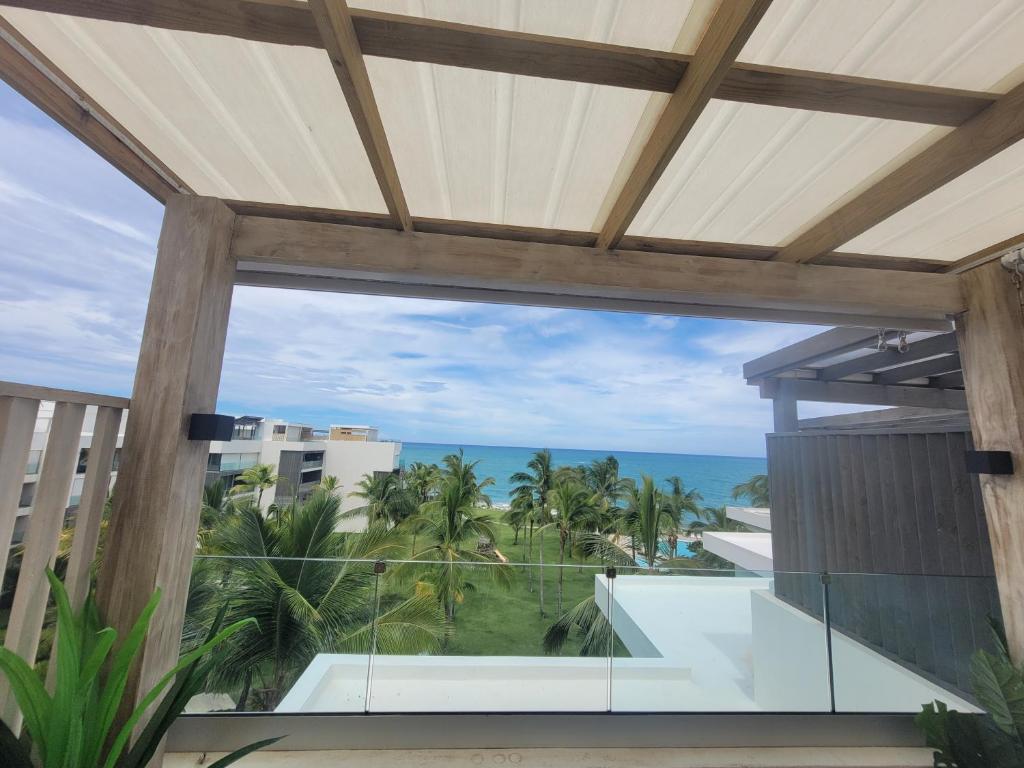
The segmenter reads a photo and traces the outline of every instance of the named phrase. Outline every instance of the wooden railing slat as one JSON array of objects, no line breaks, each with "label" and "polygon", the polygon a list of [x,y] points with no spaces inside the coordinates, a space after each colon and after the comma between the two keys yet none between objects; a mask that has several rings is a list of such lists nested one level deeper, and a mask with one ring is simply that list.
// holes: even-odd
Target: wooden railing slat
[{"label": "wooden railing slat", "polygon": [[[54,561],[67,506],[68,497],[78,460],[80,439],[86,406],[78,403],[57,402],[55,408],[23,550],[22,560],[5,640],[5,647],[15,652],[30,664],[35,663],[49,592],[45,571]],[[17,733],[21,723],[21,714],[5,682],[2,691],[2,716],[8,726]]]},{"label": "wooden railing slat", "polygon": [[4,573],[7,565],[9,550],[15,526],[24,479],[39,403],[36,399],[0,396],[0,574]]}]

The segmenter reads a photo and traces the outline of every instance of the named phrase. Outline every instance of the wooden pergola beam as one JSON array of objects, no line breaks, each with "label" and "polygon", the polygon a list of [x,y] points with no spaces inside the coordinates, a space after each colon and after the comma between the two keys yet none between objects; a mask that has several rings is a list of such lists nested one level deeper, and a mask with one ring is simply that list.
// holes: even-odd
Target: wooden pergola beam
[{"label": "wooden pergola beam", "polygon": [[[598,233],[578,230],[568,230],[413,216],[411,220],[414,230],[427,233],[460,235],[524,242],[592,247],[597,243]],[[388,214],[225,199],[224,203],[237,214],[242,215],[381,228],[394,228],[393,221]],[[619,249],[628,251],[705,256],[762,261],[770,260],[778,251],[773,246],[626,235],[620,242]],[[815,262],[822,265],[913,272],[941,272],[948,262],[841,252],[834,252]]]},{"label": "wooden pergola beam", "polygon": [[386,205],[396,227],[405,230],[412,229],[411,218],[371,85],[346,0],[309,0],[309,5],[324,46],[330,57],[332,65],[346,100]]},{"label": "wooden pergola beam", "polygon": [[729,0],[720,4],[708,25],[692,59],[660,116],[628,176],[618,192],[600,231],[597,243],[598,248],[615,248],[682,143],[713,96],[744,45],[771,4],[771,0]]},{"label": "wooden pergola beam", "polygon": [[[350,13],[364,55],[668,93],[674,92],[692,57],[673,53],[518,32],[356,9]],[[713,97],[726,100],[956,127],[995,101],[996,94],[738,63],[730,68]],[[318,31],[307,4],[290,0],[147,0],[4,0],[4,5],[175,30],[216,34],[275,44],[323,47]]]},{"label": "wooden pergola beam", "polygon": [[[434,234],[240,215],[237,220],[231,253],[243,270],[277,275],[283,284],[288,277],[337,278],[430,289],[436,293],[451,289],[514,293],[521,300],[535,294],[556,305],[562,296],[593,301],[596,309],[604,301],[624,301],[734,308],[738,316],[749,317],[757,310],[799,318],[801,312],[813,312],[819,321],[858,326],[899,323],[899,327],[948,328],[948,316],[958,311],[963,301],[956,276],[782,264],[710,257],[621,251],[611,252],[592,247],[521,242],[460,235]],[[900,318],[890,316],[897,306]]]},{"label": "wooden pergola beam", "polygon": [[905,352],[900,352],[895,349],[887,349],[827,366],[818,371],[818,381],[835,381],[851,375],[873,371],[888,367],[904,365],[938,355],[951,353],[957,350],[957,336],[951,332],[927,338],[910,344]]},{"label": "wooden pergola beam", "polygon": [[743,364],[743,376],[749,381],[755,380],[808,365],[819,360],[864,347],[878,339],[878,328],[834,328],[774,351]]},{"label": "wooden pergola beam", "polygon": [[798,263],[809,262],[851,240],[877,224],[987,160],[1024,137],[1024,84],[1017,86],[974,117],[912,158],[845,204],[819,221],[779,251],[777,260]]},{"label": "wooden pergola beam", "polygon": [[0,76],[7,84],[159,201],[164,202],[173,194],[192,191],[187,185],[14,28],[0,16]]},{"label": "wooden pergola beam", "polygon": [[869,383],[841,382],[827,382],[799,379],[767,379],[760,385],[760,396],[765,399],[790,398],[801,401],[890,406],[906,406],[958,410],[967,410],[966,396],[962,390],[947,390],[921,386],[882,385]]},{"label": "wooden pergola beam", "polygon": [[[874,380],[876,384],[893,384],[960,371],[961,365],[959,354],[954,353],[883,371],[875,375]],[[931,387],[936,385],[930,382]]]}]

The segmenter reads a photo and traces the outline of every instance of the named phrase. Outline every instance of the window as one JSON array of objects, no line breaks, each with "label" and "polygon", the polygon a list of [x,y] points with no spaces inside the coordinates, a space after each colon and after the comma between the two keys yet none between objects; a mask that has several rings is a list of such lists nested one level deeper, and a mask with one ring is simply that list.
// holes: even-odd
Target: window
[{"label": "window", "polygon": [[28,460],[25,473],[30,475],[34,474],[38,474],[42,457],[42,450],[31,450],[29,454]]},{"label": "window", "polygon": [[[87,467],[89,448],[81,448],[79,454],[78,463],[76,469],[76,474],[82,474],[86,471]],[[119,467],[121,448],[116,448],[113,457],[111,471],[116,472]]]},{"label": "window", "polygon": [[34,499],[34,495],[36,487],[36,483],[34,482],[23,484],[19,501],[19,508],[30,507]]}]

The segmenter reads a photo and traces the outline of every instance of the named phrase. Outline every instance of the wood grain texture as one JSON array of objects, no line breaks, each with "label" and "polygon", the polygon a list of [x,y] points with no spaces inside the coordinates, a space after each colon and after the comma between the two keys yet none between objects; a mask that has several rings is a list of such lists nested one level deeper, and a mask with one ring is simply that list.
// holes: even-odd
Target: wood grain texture
[{"label": "wood grain texture", "polygon": [[878,351],[823,367],[818,371],[817,378],[822,381],[834,381],[848,376],[911,363],[937,355],[951,353],[957,351],[957,339],[955,333],[950,332],[926,338],[908,345],[906,351],[902,352],[891,348]]},{"label": "wood grain texture", "polygon": [[[80,404],[56,403],[24,544],[22,559],[14,594],[4,645],[33,666],[35,662],[50,590],[45,571],[55,561],[60,533],[63,527],[70,490],[78,460],[85,406]],[[20,728],[22,718],[17,704],[5,681],[0,686],[3,720],[16,734]]]},{"label": "wood grain texture", "polygon": [[[962,306],[958,280],[953,276],[744,261],[707,257],[618,251],[611,253],[594,248],[387,230],[254,217],[239,217],[231,250],[244,267],[304,275],[447,287],[583,296],[598,299],[631,299],[752,308],[816,311],[829,314],[841,324],[848,318],[890,313],[897,308],[909,323],[932,321],[945,324],[945,316]],[[871,324],[862,318],[856,325]]]},{"label": "wood grain texture", "polygon": [[330,57],[332,65],[371,165],[386,206],[397,229],[408,230],[412,228],[409,211],[370,82],[346,0],[310,0],[309,5],[325,48]]},{"label": "wood grain texture", "polygon": [[1013,89],[959,127],[940,139],[808,229],[779,251],[777,260],[799,263],[809,261],[842,245],[1005,149],[1024,137],[1024,84]]},{"label": "wood grain texture", "polygon": [[163,594],[143,647],[141,664],[133,669],[125,702],[130,705],[177,661],[209,445],[206,441],[189,441],[186,434],[191,413],[213,413],[219,385],[235,266],[228,249],[235,215],[217,199],[193,196],[176,196],[167,201],[123,447],[98,589],[98,607],[122,638],[158,586]]},{"label": "wood grain texture", "polygon": [[[565,245],[594,246],[599,235],[595,232],[522,226],[472,221],[412,216],[412,225],[416,231],[437,234],[449,234],[528,242]],[[383,228],[395,228],[389,214],[225,199],[224,203],[238,215],[267,217],[303,221]],[[763,261],[772,259],[779,251],[776,247],[750,244],[627,235],[620,240],[619,250],[696,255]],[[821,265],[917,272],[938,272],[949,266],[947,262],[855,253],[833,252],[813,261]]]},{"label": "wood grain texture", "polygon": [[66,402],[78,404],[104,406],[115,408],[127,409],[130,402],[128,398],[78,391],[24,384],[6,381],[0,381],[0,397],[15,397],[39,400]]},{"label": "wood grain texture", "polygon": [[98,545],[104,508],[109,494],[113,462],[123,410],[102,405],[97,411],[93,434],[89,449],[82,491],[76,515],[72,547],[64,580],[72,607],[76,612],[84,605],[90,586],[92,567]]},{"label": "wood grain texture", "polygon": [[659,118],[628,176],[618,191],[600,232],[597,243],[598,248],[615,248],[673,157],[725,77],[740,51],[771,4],[771,0],[731,0],[720,4],[711,18],[691,61]]},{"label": "wood grain texture", "polygon": [[806,366],[819,360],[868,346],[877,338],[878,332],[877,328],[838,328],[823,332],[768,353],[744,364],[742,373],[746,379],[751,380]]},{"label": "wood grain texture", "polygon": [[1024,658],[1024,320],[1010,276],[995,262],[961,275],[968,311],[957,320],[957,329],[974,441],[978,450],[1004,450],[1012,453],[1015,470],[1013,475],[981,475],[980,480],[1005,626],[1014,658],[1019,664]]},{"label": "wood grain texture", "polygon": [[[390,58],[667,93],[673,93],[692,57],[687,55],[481,27],[403,15],[353,9],[351,16],[363,54]],[[746,64],[733,65],[715,93],[719,99],[880,118],[957,126],[994,101],[995,94]],[[313,47],[324,46],[306,3],[292,0],[156,0],[140,3],[129,0],[7,0],[6,5],[163,28],[230,36],[262,42]]]},{"label": "wood grain texture", "polygon": [[191,191],[187,185],[67,76],[0,16],[0,78],[159,201],[164,202],[170,194]]},{"label": "wood grain texture", "polygon": [[792,397],[799,401],[824,402],[888,406],[907,406],[959,410],[966,410],[967,406],[963,391],[937,389],[924,386],[884,385],[838,381],[831,382],[793,379],[769,379],[760,386],[762,398]]},{"label": "wood grain texture", "polygon": [[38,399],[7,396],[0,393],[0,573],[5,573],[17,516],[39,403]]}]

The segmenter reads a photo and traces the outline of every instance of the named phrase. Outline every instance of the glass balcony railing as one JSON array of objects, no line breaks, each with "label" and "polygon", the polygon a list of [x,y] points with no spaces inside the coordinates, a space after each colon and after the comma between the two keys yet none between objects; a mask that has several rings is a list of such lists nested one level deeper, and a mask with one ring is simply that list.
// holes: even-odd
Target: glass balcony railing
[{"label": "glass balcony railing", "polygon": [[988,617],[1000,615],[993,579],[981,578],[771,572],[756,574],[682,567],[611,567],[598,563],[532,564],[522,542],[494,554],[485,546],[454,561],[440,560],[421,540],[419,554],[398,560],[200,556],[196,559],[185,638],[198,636],[226,600],[230,619],[256,617],[259,623],[230,640],[229,654],[200,709],[302,713],[405,712],[914,712],[935,699],[962,711],[977,711],[966,680],[970,654],[988,644]]}]

